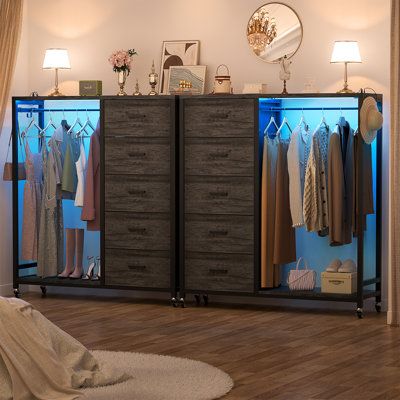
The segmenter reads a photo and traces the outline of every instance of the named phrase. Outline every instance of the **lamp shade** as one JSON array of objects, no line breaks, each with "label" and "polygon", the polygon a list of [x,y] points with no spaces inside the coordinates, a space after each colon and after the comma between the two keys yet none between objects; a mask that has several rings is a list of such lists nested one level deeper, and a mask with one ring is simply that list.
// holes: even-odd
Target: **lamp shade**
[{"label": "lamp shade", "polygon": [[331,63],[360,63],[362,62],[359,50],[358,41],[335,41],[333,50],[331,58]]},{"label": "lamp shade", "polygon": [[67,49],[51,48],[46,50],[42,68],[45,69],[70,69],[70,63]]}]

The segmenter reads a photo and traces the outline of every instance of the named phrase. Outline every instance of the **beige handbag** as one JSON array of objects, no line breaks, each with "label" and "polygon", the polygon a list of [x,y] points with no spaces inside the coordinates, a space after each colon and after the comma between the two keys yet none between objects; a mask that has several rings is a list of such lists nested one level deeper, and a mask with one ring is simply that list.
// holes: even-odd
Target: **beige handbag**
[{"label": "beige handbag", "polygon": [[[12,137],[12,133],[11,131],[10,136],[5,163],[4,165],[3,176],[3,181],[12,181],[13,177],[13,163],[8,161],[8,158],[10,150]],[[24,180],[26,179],[26,175],[25,162],[21,162],[19,163],[18,164],[18,180]],[[19,139],[19,141],[22,157],[24,153],[22,146],[22,143],[20,138],[18,135]]]},{"label": "beige handbag", "polygon": [[[316,271],[309,269],[307,261],[300,257],[297,262],[296,269],[290,271],[287,280],[288,285],[290,290],[314,290],[316,283]],[[304,269],[299,269],[299,266],[302,259],[304,263]]]},{"label": "beige handbag", "polygon": [[[214,83],[214,89],[213,93],[216,94],[230,94],[232,90],[231,91],[231,86],[230,73],[228,67],[224,64],[222,64],[217,67]],[[220,67],[225,67],[227,74],[222,76],[219,72]]]}]

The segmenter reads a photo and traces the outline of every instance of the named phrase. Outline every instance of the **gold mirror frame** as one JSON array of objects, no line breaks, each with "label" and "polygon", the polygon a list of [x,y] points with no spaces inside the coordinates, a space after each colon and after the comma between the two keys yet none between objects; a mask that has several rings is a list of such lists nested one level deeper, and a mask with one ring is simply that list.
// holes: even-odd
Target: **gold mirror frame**
[{"label": "gold mirror frame", "polygon": [[[251,45],[249,42],[249,35],[248,33],[249,29],[249,25],[253,17],[257,13],[263,8],[270,5],[280,5],[285,7],[289,9],[294,15],[297,19],[299,23],[301,32],[300,40],[295,50],[288,55],[286,53],[287,59],[291,58],[296,54],[300,47],[302,43],[304,34],[302,22],[297,12],[290,6],[286,4],[281,2],[274,1],[272,2],[266,3],[258,7],[251,15],[248,21],[246,28],[246,39],[249,47],[253,54],[263,61],[272,64],[278,64],[284,56],[274,59],[273,61],[265,59],[261,55],[257,54],[256,50]],[[274,32],[271,32],[272,37]],[[273,16],[270,17],[273,19]],[[270,42],[273,43],[273,40]]]}]

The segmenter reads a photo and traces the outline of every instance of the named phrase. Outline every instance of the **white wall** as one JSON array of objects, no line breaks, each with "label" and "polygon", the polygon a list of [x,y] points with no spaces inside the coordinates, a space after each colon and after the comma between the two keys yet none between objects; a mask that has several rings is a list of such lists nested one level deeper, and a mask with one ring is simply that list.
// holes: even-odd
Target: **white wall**
[{"label": "white wall", "polygon": [[[248,47],[245,32],[248,20],[253,11],[263,4],[262,0],[50,0],[26,0],[29,6],[26,24],[28,32],[28,52],[21,52],[20,64],[27,57],[29,66],[28,83],[15,85],[13,95],[24,95],[34,90],[44,95],[51,90],[54,72],[41,70],[45,48],[51,47],[64,47],[69,48],[72,70],[60,72],[61,88],[67,94],[78,94],[78,79],[102,79],[104,94],[116,94],[116,77],[107,61],[109,55],[114,49],[135,47],[139,54],[135,59],[133,71],[128,80],[128,93],[133,92],[134,78],[138,77],[143,94],[148,91],[147,77],[153,57],[159,69],[162,40],[200,39],[200,63],[208,66],[208,81],[207,90],[211,90],[212,78],[218,64],[224,63],[229,66],[235,91],[240,92],[245,82],[266,82],[271,93],[281,92],[281,83],[278,78],[279,66],[265,63],[254,56]],[[292,64],[292,80],[287,84],[290,92],[302,91],[306,77],[315,77],[321,91],[329,92],[338,90],[342,82],[343,66],[329,63],[334,40],[351,39],[359,41],[363,63],[349,65],[350,85],[353,89],[369,86],[385,95],[384,166],[384,203],[383,210],[386,230],[388,203],[388,123],[390,24],[390,0],[286,0],[300,15],[304,30],[303,43]],[[388,237],[385,232],[384,243],[385,252]],[[6,214],[9,220],[10,211]]]}]

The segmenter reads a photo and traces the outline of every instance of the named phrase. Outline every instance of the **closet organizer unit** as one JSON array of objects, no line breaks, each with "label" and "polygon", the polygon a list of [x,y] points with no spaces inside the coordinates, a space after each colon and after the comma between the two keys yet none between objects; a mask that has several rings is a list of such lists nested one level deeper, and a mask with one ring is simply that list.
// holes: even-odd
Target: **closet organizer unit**
[{"label": "closet organizer unit", "polygon": [[[176,239],[175,185],[176,158],[175,153],[176,131],[176,99],[170,96],[125,98],[105,97],[64,97],[60,98],[40,97],[13,97],[13,182],[14,294],[19,297],[19,284],[40,285],[45,296],[47,286],[60,286],[98,288],[114,288],[170,292],[172,298],[176,298],[176,266],[175,257]],[[98,218],[93,232],[93,223],[81,221],[81,208],[76,207],[73,200],[62,199],[63,234],[65,238],[66,228],[83,228],[85,237],[83,263],[86,274],[88,267],[87,256],[98,257],[101,272],[99,280],[83,279],[60,279],[55,275],[62,271],[67,261],[66,239],[62,239],[62,247],[56,273],[42,274],[43,269],[35,253],[27,260],[23,250],[26,244],[24,225],[28,221],[24,199],[25,182],[17,179],[18,162],[26,161],[25,149],[19,145],[19,137],[24,128],[33,120],[42,128],[53,122],[56,128],[64,119],[71,126],[78,116],[83,124],[89,117],[95,127],[98,120],[100,125],[100,160],[98,168],[100,191],[100,198],[94,210],[86,210]],[[50,128],[44,135],[38,135],[38,129],[31,129],[30,138],[23,139],[22,144],[28,141],[31,149],[36,153],[42,152],[44,140],[48,141],[55,130]],[[92,131],[88,129],[82,138],[85,150],[90,163],[90,144]],[[37,237],[40,242],[42,235],[38,232]]]},{"label": "closet organizer unit", "polygon": [[[362,317],[364,299],[376,298],[376,310],[380,311],[381,291],[381,160],[382,140],[380,131],[369,150],[365,144],[358,146],[355,168],[358,182],[362,182],[364,168],[360,168],[371,150],[372,156],[374,214],[366,216],[365,223],[359,223],[350,244],[331,247],[329,237],[320,237],[317,233],[307,232],[304,227],[296,228],[295,248],[296,256],[307,259],[311,268],[317,271],[317,288],[311,291],[290,291],[286,283],[289,269],[296,268],[294,263],[277,265],[279,279],[265,283],[262,277],[261,254],[263,245],[270,252],[269,239],[261,243],[262,173],[264,131],[273,115],[279,127],[285,116],[293,130],[303,117],[312,132],[324,118],[332,131],[340,118],[344,116],[354,130],[358,128],[360,109],[365,94],[312,94],[260,96],[256,95],[188,96],[180,98],[180,228],[180,301],[184,302],[185,294],[192,293],[199,304],[202,296],[207,305],[209,294],[245,295],[258,297],[321,300],[352,302],[356,303],[358,316]],[[357,267],[357,291],[352,294],[334,294],[322,293],[320,289],[320,274],[334,258],[355,260]],[[362,187],[362,183],[356,185],[355,192],[357,219],[364,222]],[[280,233],[280,252],[290,251],[290,239]],[[290,130],[285,126],[280,135],[283,141],[290,138]],[[276,186],[267,188],[266,196],[275,196]],[[378,106],[382,109],[382,95],[376,95]],[[287,179],[278,175],[276,179]],[[282,215],[288,217],[289,210]],[[278,212],[276,207],[272,215]],[[267,201],[267,208],[272,204]]]}]

